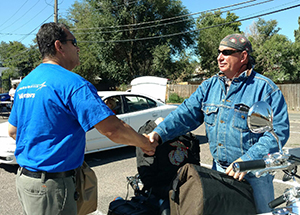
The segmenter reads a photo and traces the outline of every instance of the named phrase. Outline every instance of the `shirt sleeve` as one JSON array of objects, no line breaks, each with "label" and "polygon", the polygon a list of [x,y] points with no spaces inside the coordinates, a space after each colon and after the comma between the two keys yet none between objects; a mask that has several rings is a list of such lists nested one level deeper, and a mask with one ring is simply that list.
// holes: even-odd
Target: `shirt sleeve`
[{"label": "shirt sleeve", "polygon": [[166,117],[154,130],[154,131],[158,133],[162,140],[162,142],[165,142],[195,129],[203,123],[203,117],[204,119],[203,113],[201,109],[203,97],[203,91],[204,87],[200,85],[194,93],[179,106]]},{"label": "shirt sleeve", "polygon": [[11,112],[9,116],[8,122],[12,125],[16,127],[17,127],[17,115],[15,109],[16,109],[15,106],[17,105],[13,105],[12,108]]},{"label": "shirt sleeve", "polygon": [[90,84],[85,84],[85,85],[75,91],[75,93],[71,96],[69,105],[71,110],[84,130],[86,132],[91,129],[95,125],[108,117],[112,115],[115,115],[107,106],[102,100],[98,94],[96,88],[94,87]]}]

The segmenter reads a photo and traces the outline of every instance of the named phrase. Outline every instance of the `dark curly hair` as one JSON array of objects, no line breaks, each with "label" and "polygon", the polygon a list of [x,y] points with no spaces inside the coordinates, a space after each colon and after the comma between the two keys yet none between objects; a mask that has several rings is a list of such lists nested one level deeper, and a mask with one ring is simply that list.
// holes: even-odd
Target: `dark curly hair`
[{"label": "dark curly hair", "polygon": [[57,53],[56,52],[54,45],[55,41],[58,40],[62,41],[66,39],[67,37],[67,33],[66,35],[65,29],[69,29],[67,25],[62,24],[58,24],[53,22],[50,22],[42,25],[37,34],[36,37],[39,48],[41,54],[43,59],[48,56],[53,56]]}]

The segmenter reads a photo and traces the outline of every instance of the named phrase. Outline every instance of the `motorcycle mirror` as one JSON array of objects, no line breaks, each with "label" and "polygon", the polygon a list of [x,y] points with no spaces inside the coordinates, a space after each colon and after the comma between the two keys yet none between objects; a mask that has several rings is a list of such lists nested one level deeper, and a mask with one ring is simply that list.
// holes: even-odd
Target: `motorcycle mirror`
[{"label": "motorcycle mirror", "polygon": [[278,146],[279,148],[279,152],[282,153],[282,147],[279,140],[278,136],[276,134],[273,129],[273,111],[269,104],[263,101],[258,101],[250,108],[248,113],[247,122],[249,129],[254,133],[262,133],[269,132],[274,136],[277,141]]},{"label": "motorcycle mirror", "polygon": [[247,121],[248,126],[250,130],[254,133],[264,133],[264,132],[273,130],[273,124],[272,126],[273,118],[273,113],[272,109],[269,104],[263,101],[258,101],[260,102],[257,102],[249,109]]}]

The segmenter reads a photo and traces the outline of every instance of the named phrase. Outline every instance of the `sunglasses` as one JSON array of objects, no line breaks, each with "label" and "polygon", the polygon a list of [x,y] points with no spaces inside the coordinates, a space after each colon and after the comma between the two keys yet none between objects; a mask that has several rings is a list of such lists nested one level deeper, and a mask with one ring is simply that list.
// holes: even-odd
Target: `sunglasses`
[{"label": "sunglasses", "polygon": [[72,45],[76,47],[78,47],[76,38],[72,39],[69,39],[61,40],[61,42],[70,41],[71,41]]},{"label": "sunglasses", "polygon": [[222,53],[224,56],[232,55],[233,54],[239,52],[243,52],[239,50],[222,50],[222,51],[218,49],[218,54]]}]

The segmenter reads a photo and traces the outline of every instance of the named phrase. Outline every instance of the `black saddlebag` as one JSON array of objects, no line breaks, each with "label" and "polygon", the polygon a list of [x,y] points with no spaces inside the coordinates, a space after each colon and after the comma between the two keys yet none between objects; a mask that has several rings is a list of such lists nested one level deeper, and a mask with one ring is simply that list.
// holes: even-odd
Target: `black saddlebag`
[{"label": "black saddlebag", "polygon": [[186,164],[178,170],[178,173],[176,177],[173,181],[172,189],[170,192],[170,214],[175,215],[248,215],[256,214],[255,204],[252,192],[252,188],[247,181],[239,181],[223,173],[197,165],[190,164]]},{"label": "black saddlebag", "polygon": [[127,200],[121,199],[115,200],[110,203],[109,208],[108,215],[157,215],[162,214],[160,211],[160,206],[159,199],[158,199],[153,195],[148,196],[138,195],[140,196],[135,196],[130,199],[132,200]]}]

